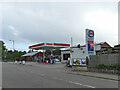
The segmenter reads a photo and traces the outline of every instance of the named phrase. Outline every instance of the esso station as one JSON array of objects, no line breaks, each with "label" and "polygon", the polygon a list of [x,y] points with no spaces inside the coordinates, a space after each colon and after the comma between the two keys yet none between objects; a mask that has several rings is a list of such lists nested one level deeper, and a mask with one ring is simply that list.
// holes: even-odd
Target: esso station
[{"label": "esso station", "polygon": [[89,60],[89,56],[92,55],[96,54],[95,53],[95,50],[94,45],[95,47],[94,42],[94,31],[89,29],[86,29],[86,35],[85,33],[86,40],[86,44],[81,46],[80,44],[80,47],[74,47],[74,46],[69,48],[69,49],[62,51],[61,54],[62,60],[60,61],[64,62],[67,61],[68,65],[68,66],[72,66],[77,65],[86,66],[87,62],[86,60]]}]

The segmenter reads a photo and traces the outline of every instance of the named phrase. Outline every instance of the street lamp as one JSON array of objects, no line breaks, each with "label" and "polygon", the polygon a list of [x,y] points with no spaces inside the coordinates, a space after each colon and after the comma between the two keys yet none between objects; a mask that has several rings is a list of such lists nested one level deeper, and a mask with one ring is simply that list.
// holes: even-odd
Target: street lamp
[{"label": "street lamp", "polygon": [[13,52],[14,50],[14,40],[8,40],[11,41],[13,42]]}]

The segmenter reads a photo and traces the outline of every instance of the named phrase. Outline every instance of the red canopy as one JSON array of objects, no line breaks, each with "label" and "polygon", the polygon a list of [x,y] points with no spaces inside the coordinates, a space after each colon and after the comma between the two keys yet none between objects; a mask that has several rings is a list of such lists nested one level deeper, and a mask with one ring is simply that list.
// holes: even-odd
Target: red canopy
[{"label": "red canopy", "polygon": [[70,44],[58,43],[39,43],[41,44],[37,44],[35,45],[29,46],[29,50],[30,49],[43,50],[50,49],[50,50],[58,48],[63,48],[70,47]]}]

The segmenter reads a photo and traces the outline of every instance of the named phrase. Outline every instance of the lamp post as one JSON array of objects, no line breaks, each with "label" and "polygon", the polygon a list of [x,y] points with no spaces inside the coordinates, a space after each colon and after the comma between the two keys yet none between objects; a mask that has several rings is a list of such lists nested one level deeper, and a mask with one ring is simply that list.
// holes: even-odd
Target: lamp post
[{"label": "lamp post", "polygon": [[[13,42],[13,53],[14,51],[14,40],[8,40],[11,41]],[[13,60],[14,58],[14,53],[12,58]]]},{"label": "lamp post", "polygon": [[8,40],[11,41],[13,42],[13,52],[14,50],[14,40]]}]

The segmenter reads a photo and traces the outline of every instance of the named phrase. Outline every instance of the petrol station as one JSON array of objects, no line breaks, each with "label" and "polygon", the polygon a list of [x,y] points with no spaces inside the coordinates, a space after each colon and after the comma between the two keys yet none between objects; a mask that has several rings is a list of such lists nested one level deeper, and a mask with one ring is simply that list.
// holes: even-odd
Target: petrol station
[{"label": "petrol station", "polygon": [[[41,43],[37,44],[29,46],[29,49],[38,50],[42,50],[43,52],[43,56],[42,61],[44,62],[46,57],[45,52],[45,50],[50,50],[51,52],[50,61],[54,63],[53,59],[54,55],[53,54],[53,50],[57,49],[66,48],[70,47],[70,44],[60,43]],[[47,62],[46,61],[46,63],[47,63]]]},{"label": "petrol station", "polygon": [[[64,62],[68,61],[69,58],[69,64],[74,65],[84,65],[85,67],[86,63],[86,59],[89,59],[90,54],[91,55],[95,55],[95,51],[94,40],[94,31],[89,29],[86,29],[86,36],[85,34],[86,40],[85,39],[86,43],[86,44],[82,46],[79,46],[79,48],[77,47],[71,46],[70,48],[70,44],[62,43],[41,43],[29,46],[29,49],[38,50],[42,50],[43,52],[43,57],[42,59],[44,60],[42,60],[44,63],[46,55],[45,54],[45,50],[50,50],[51,52],[50,61],[52,61],[54,56],[53,55],[53,50],[57,49],[58,48],[60,49],[65,48],[70,49],[64,52],[61,52],[61,56],[62,60],[60,61]],[[65,58],[66,57],[68,58]]]}]

